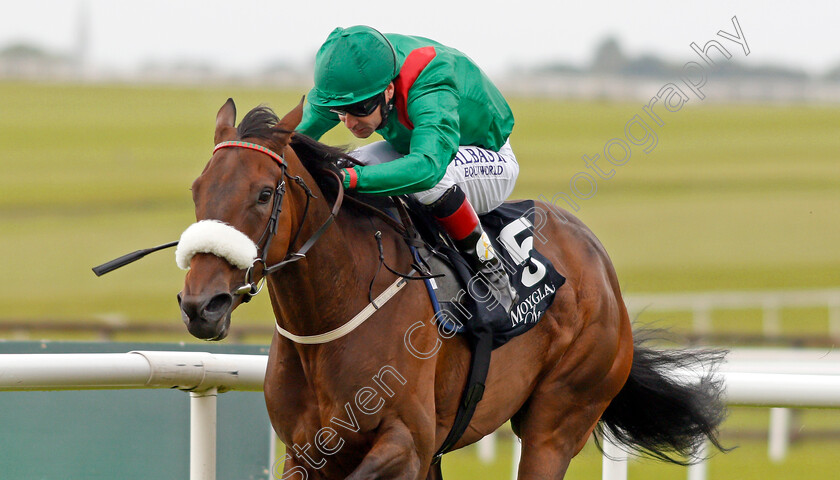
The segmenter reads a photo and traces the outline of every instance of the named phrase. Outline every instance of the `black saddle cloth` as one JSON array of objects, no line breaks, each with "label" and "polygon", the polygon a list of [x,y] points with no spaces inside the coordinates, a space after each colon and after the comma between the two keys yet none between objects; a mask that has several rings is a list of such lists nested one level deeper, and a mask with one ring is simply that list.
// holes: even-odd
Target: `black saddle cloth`
[{"label": "black saddle cloth", "polygon": [[535,226],[535,210],[533,200],[506,203],[490,213],[480,216],[480,221],[507,271],[512,285],[518,294],[518,300],[508,313],[494,301],[489,291],[489,286],[479,275],[473,275],[464,259],[451,245],[446,234],[432,218],[416,203],[409,201],[412,220],[424,241],[431,246],[431,251],[444,255],[450,271],[437,271],[432,261],[433,273],[444,273],[445,277],[436,279],[437,284],[450,282],[449,288],[429,288],[430,293],[441,292],[433,302],[441,305],[436,320],[447,325],[451,329],[457,328],[459,332],[474,336],[489,329],[492,335],[494,349],[535,326],[553,301],[557,290],[565,283],[565,279],[535,246],[534,238],[545,238],[535,233],[541,225]]}]

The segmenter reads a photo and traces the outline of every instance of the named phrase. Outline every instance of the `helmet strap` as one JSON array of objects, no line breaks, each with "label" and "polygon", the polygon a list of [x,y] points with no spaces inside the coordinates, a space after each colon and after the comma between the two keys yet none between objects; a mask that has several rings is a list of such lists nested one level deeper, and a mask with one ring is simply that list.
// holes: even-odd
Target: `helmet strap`
[{"label": "helmet strap", "polygon": [[382,118],[381,123],[377,126],[376,130],[383,128],[386,124],[390,115],[390,114],[394,107],[394,103],[393,98],[387,102],[383,91],[380,98],[380,109]]}]

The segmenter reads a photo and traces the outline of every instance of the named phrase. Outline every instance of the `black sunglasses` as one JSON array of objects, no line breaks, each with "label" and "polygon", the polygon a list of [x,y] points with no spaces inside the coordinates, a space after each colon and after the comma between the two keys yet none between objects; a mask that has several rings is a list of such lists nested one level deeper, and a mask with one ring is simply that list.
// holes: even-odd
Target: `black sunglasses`
[{"label": "black sunglasses", "polygon": [[349,114],[358,117],[365,117],[372,114],[384,99],[384,91],[380,94],[374,96],[362,101],[352,104],[346,106],[331,108],[330,111],[340,116],[343,116]]}]

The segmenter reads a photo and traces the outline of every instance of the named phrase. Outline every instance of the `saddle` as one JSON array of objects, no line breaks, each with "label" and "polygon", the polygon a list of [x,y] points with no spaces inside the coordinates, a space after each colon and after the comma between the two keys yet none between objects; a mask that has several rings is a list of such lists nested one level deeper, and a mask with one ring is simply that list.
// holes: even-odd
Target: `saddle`
[{"label": "saddle", "polygon": [[[472,356],[467,382],[451,429],[443,444],[434,457],[433,467],[441,479],[440,458],[453,447],[466,429],[483,394],[492,350],[535,326],[554,299],[556,291],[565,283],[565,278],[555,270],[551,262],[534,247],[534,236],[540,238],[538,230],[542,225],[537,219],[545,221],[545,215],[537,209],[531,200],[507,203],[479,218],[504,266],[518,295],[518,300],[508,313],[496,303],[489,291],[490,285],[472,272],[445,232],[412,197],[391,197],[392,205],[382,205],[382,197],[360,199],[347,196],[355,202],[363,203],[400,231],[414,256],[413,268],[422,274],[411,278],[425,281],[441,334],[463,334],[470,345]],[[380,250],[380,263],[385,263]],[[393,273],[400,274],[388,266]]]},{"label": "saddle", "polygon": [[421,205],[410,199],[403,199],[412,225],[424,243],[416,254],[429,266],[430,272],[436,276],[428,280],[433,305],[437,304],[436,321],[457,329],[458,333],[467,334],[486,325],[492,330],[493,350],[533,327],[552,303],[556,290],[565,283],[565,278],[555,270],[551,262],[534,247],[534,238],[541,224],[535,223],[539,213],[531,200],[506,203],[479,219],[499,256],[519,297],[507,313],[486,292],[489,285],[478,276],[474,276],[460,254],[454,247],[443,229],[426,213]]}]

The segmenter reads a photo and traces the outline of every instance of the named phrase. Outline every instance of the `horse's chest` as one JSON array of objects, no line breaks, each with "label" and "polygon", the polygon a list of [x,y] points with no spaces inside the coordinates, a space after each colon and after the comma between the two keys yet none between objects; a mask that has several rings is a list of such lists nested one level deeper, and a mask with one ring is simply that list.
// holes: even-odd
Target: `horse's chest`
[{"label": "horse's chest", "polygon": [[302,449],[307,444],[323,453],[340,450],[345,445],[365,444],[367,433],[375,430],[380,423],[381,414],[387,407],[402,379],[389,372],[387,376],[375,375],[369,378],[349,379],[345,377],[343,382],[332,379],[320,382],[315,382],[282,368],[270,384],[271,394],[267,394],[269,413],[277,430],[284,442],[299,445]]}]

